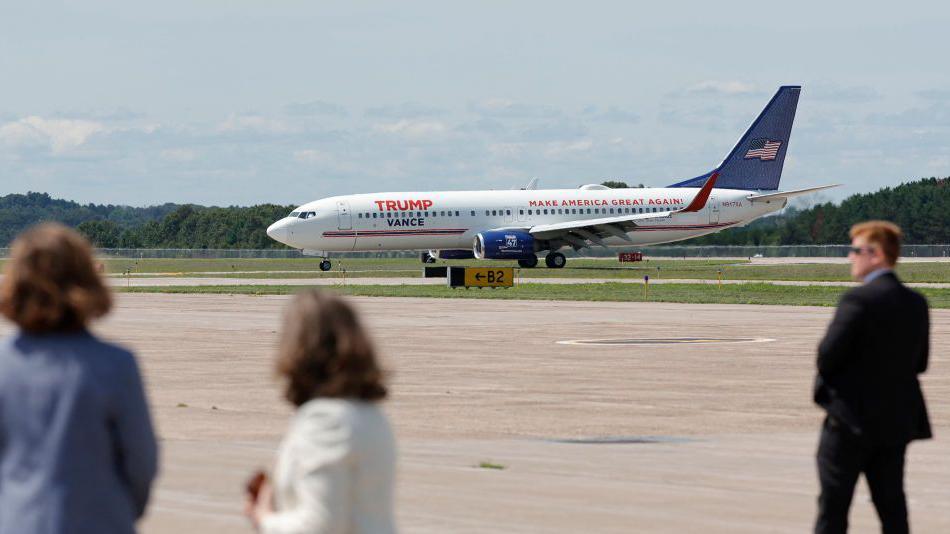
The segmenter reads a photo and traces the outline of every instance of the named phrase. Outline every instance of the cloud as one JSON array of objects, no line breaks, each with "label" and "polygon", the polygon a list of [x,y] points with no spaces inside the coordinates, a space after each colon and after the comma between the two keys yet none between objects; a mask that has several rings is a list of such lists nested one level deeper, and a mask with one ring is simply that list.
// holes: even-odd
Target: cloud
[{"label": "cloud", "polygon": [[286,122],[258,115],[231,114],[226,120],[218,125],[216,129],[221,133],[242,133],[247,132],[263,134],[284,134],[296,132],[298,130],[290,126]]},{"label": "cloud", "polygon": [[161,153],[162,158],[169,161],[178,162],[190,162],[196,160],[199,154],[195,150],[184,148],[172,148],[163,150]]},{"label": "cloud", "polygon": [[[46,117],[0,119],[0,171],[7,176],[27,176],[26,183],[39,183],[33,177],[45,172],[64,196],[86,200],[135,203],[169,201],[252,204],[266,200],[294,201],[315,196],[315,188],[329,195],[379,190],[505,188],[526,183],[533,176],[541,177],[545,187],[567,187],[619,177],[630,183],[662,185],[700,174],[724,155],[758,110],[744,99],[666,100],[660,110],[637,113],[634,106],[595,105],[584,108],[553,108],[494,99],[449,110],[440,116],[425,115],[442,111],[415,102],[386,106],[354,111],[330,128],[304,114],[241,112],[210,119],[192,118],[178,122],[136,121],[130,124]],[[793,145],[802,163],[787,166],[786,186],[808,186],[798,176],[832,176],[827,181],[859,183],[862,190],[885,183],[888,175],[938,175],[946,166],[950,153],[940,145],[947,131],[920,124],[922,120],[950,122],[950,102],[918,100],[914,110],[841,106],[842,118],[828,119],[838,106],[823,105],[802,113]],[[897,164],[885,163],[881,146]],[[869,111],[891,114],[867,117]],[[894,124],[921,126],[895,129]],[[54,144],[62,153],[52,154]]]},{"label": "cloud", "polygon": [[124,121],[131,121],[144,118],[145,114],[140,112],[136,112],[123,107],[108,110],[98,109],[100,110],[68,111],[57,111],[52,114],[52,118],[71,119],[109,122]]},{"label": "cloud", "polygon": [[480,118],[472,122],[463,123],[457,126],[456,130],[461,133],[466,134],[485,134],[496,138],[505,136],[509,130],[505,122],[499,120],[494,118]]},{"label": "cloud", "polygon": [[661,124],[668,125],[684,126],[691,128],[700,127],[709,131],[723,131],[730,122],[723,107],[719,105],[714,105],[697,108],[688,109],[684,107],[678,107],[674,109],[661,110],[658,114],[658,119]]},{"label": "cloud", "polygon": [[93,135],[107,131],[106,127],[99,122],[83,120],[49,119],[36,116],[29,116],[13,122],[8,122],[0,126],[0,142],[12,146],[28,146],[47,145],[54,154],[62,154],[85,144]]},{"label": "cloud", "polygon": [[557,120],[527,126],[521,129],[517,135],[520,140],[534,142],[568,141],[587,136],[590,130],[583,124],[578,121],[572,120]]},{"label": "cloud", "polygon": [[917,92],[918,96],[924,99],[931,100],[950,100],[950,89],[931,89]]},{"label": "cloud", "polygon": [[373,129],[374,131],[387,134],[396,134],[415,138],[436,135],[444,133],[447,129],[443,122],[431,120],[416,120],[404,119],[396,122],[382,123],[374,124]]},{"label": "cloud", "polygon": [[706,80],[688,87],[680,91],[669,93],[668,96],[703,96],[707,95],[730,96],[757,96],[762,94],[762,91],[758,89],[755,85],[739,81],[728,81]]},{"label": "cloud", "polygon": [[332,155],[323,151],[313,149],[297,150],[293,154],[294,160],[303,163],[312,164],[316,163],[323,164],[332,162],[334,159]]},{"label": "cloud", "polygon": [[942,102],[935,102],[929,106],[922,108],[918,107],[906,109],[896,113],[878,113],[870,115],[867,119],[867,123],[874,125],[892,126],[918,128],[924,131],[931,128],[937,127],[941,128],[950,126],[950,105]]},{"label": "cloud", "polygon": [[320,100],[314,100],[312,101],[288,104],[284,106],[284,112],[289,115],[298,116],[323,116],[344,117],[349,115],[348,111],[342,106],[332,103]]},{"label": "cloud", "polygon": [[407,102],[397,105],[392,105],[373,107],[366,110],[366,116],[374,118],[397,119],[427,117],[431,117],[444,114],[445,110],[435,107],[417,103]]},{"label": "cloud", "polygon": [[927,162],[927,168],[931,169],[935,174],[946,173],[950,168],[950,153],[943,155],[938,155],[930,158]]},{"label": "cloud", "polygon": [[881,94],[874,87],[866,86],[839,86],[834,84],[820,83],[815,83],[805,87],[806,94],[809,99],[832,102],[848,102],[852,103],[867,102],[877,100],[881,98]]},{"label": "cloud", "polygon": [[502,98],[493,98],[469,105],[471,111],[480,115],[497,118],[514,119],[549,119],[561,116],[561,112],[554,108],[548,106],[540,105],[519,103],[514,101]]},{"label": "cloud", "polygon": [[589,139],[585,139],[567,143],[552,143],[548,145],[545,151],[545,156],[551,159],[556,159],[574,155],[575,154],[589,152],[594,146],[594,142]]},{"label": "cloud", "polygon": [[523,155],[531,145],[528,143],[492,143],[487,146],[488,151],[492,156],[502,158],[516,158]]},{"label": "cloud", "polygon": [[485,147],[489,154],[494,158],[510,162],[516,160],[525,160],[526,164],[540,156],[547,160],[557,160],[586,155],[598,146],[590,137],[573,141],[554,141],[542,143],[521,142],[503,143],[491,143]]},{"label": "cloud", "polygon": [[610,106],[605,111],[596,106],[589,106],[583,110],[581,114],[583,118],[589,120],[623,124],[635,124],[639,123],[641,119],[640,115],[634,112],[625,110],[616,106]]}]

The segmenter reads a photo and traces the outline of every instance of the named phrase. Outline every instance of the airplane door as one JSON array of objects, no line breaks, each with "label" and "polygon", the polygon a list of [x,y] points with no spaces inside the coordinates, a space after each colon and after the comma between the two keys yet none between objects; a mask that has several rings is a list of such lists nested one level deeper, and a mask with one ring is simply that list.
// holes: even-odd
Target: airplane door
[{"label": "airplane door", "polygon": [[514,221],[515,213],[515,208],[511,207],[506,207],[505,210],[505,223],[509,224],[513,222]]},{"label": "airplane door", "polygon": [[338,215],[338,229],[343,230],[347,230],[351,229],[352,225],[350,210],[347,201],[337,201]]},{"label": "airplane door", "polygon": [[527,207],[523,206],[518,208],[517,217],[518,222],[523,222],[527,221]]},{"label": "airplane door", "polygon": [[720,216],[720,207],[718,201],[715,196],[710,196],[707,203],[709,210],[709,224],[718,224]]}]

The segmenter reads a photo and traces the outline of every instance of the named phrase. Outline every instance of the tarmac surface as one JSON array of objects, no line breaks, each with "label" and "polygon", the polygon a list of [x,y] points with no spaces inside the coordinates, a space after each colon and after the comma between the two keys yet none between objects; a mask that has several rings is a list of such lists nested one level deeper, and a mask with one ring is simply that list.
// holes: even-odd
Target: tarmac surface
[{"label": "tarmac surface", "polygon": [[[811,529],[818,486],[813,460],[822,413],[810,402],[815,347],[834,310],[808,307],[370,298],[353,298],[391,374],[391,397],[386,403],[399,443],[397,506],[400,529],[405,532],[644,532],[799,533]],[[117,310],[96,329],[103,336],[132,348],[139,356],[162,443],[162,473],[141,531],[147,534],[189,532],[252,532],[241,512],[243,480],[256,468],[270,465],[290,413],[273,373],[273,356],[284,296],[119,294]],[[950,532],[950,310],[933,310],[931,369],[922,378],[937,439],[910,445],[907,482],[912,525],[916,532]],[[877,520],[862,480],[852,508],[852,532],[877,532]],[[644,344],[583,344],[577,340],[655,340]],[[505,469],[478,468],[485,461]]]},{"label": "tarmac surface", "polygon": [[[446,285],[446,278],[355,277],[344,279],[340,277],[328,278],[268,278],[200,277],[133,277],[129,278],[111,277],[107,279],[113,287],[237,286],[326,286],[346,284],[353,285]],[[535,278],[519,276],[515,283],[552,284],[564,285],[571,284],[623,283],[644,284],[643,278]],[[858,284],[854,282],[832,281],[735,280],[723,280],[722,284],[765,284],[791,286],[829,286],[852,287]],[[671,279],[650,277],[650,284],[717,284],[717,279]],[[907,283],[911,287],[950,288],[950,283],[925,283]]]}]

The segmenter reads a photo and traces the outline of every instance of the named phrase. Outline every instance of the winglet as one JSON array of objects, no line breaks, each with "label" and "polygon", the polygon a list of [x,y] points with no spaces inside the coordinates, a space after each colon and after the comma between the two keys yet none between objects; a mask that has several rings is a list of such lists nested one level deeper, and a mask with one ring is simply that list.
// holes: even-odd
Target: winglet
[{"label": "winglet", "polygon": [[709,178],[688,206],[679,212],[697,212],[704,208],[719,175],[719,172],[714,172]]}]

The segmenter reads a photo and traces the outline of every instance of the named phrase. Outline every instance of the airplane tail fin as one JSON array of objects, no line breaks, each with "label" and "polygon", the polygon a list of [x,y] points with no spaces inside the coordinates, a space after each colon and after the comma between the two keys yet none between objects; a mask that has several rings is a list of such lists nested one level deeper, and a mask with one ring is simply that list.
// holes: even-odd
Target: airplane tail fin
[{"label": "airplane tail fin", "polygon": [[777,190],[779,185],[801,88],[801,86],[782,86],[728,155],[716,169],[698,177],[675,184],[668,187],[700,187],[715,172],[719,173],[717,187],[729,189],[762,190]]}]

